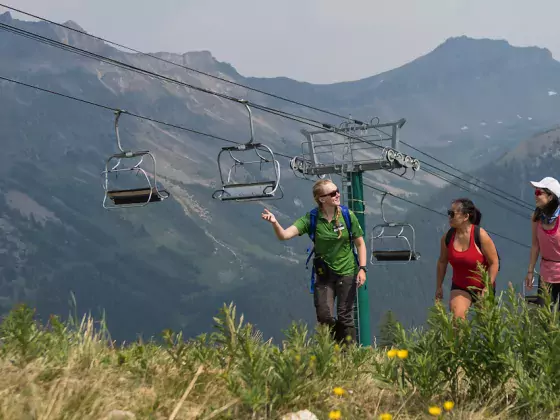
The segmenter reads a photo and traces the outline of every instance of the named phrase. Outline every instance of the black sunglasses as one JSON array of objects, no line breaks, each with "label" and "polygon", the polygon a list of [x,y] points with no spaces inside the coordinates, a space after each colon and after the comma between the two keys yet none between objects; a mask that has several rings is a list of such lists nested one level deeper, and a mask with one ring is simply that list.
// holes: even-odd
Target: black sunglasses
[{"label": "black sunglasses", "polygon": [[338,188],[330,193],[319,196],[321,197],[325,197],[327,196],[334,197],[339,193],[339,189]]},{"label": "black sunglasses", "polygon": [[[456,212],[452,210],[448,210],[447,213],[447,214],[450,218],[454,218],[456,213]],[[469,214],[467,213],[461,213],[464,214]]]}]

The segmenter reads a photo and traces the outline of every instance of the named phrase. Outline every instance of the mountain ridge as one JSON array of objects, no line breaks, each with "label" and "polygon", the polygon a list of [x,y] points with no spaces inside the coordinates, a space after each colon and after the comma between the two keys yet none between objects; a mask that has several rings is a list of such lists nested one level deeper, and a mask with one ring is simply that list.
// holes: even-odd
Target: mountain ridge
[{"label": "mountain ridge", "polygon": [[[120,120],[121,139],[129,147],[154,151],[162,181],[172,194],[172,199],[140,210],[108,213],[101,208],[102,192],[99,174],[108,155],[116,151],[112,113],[0,81],[0,134],[4,140],[4,152],[0,159],[0,227],[6,234],[0,241],[0,303],[4,312],[21,299],[35,303],[42,315],[65,312],[68,292],[75,291],[79,307],[89,310],[104,307],[117,328],[110,328],[116,337],[130,338],[134,333],[157,334],[164,328],[183,329],[186,336],[206,331],[216,308],[224,301],[235,301],[240,311],[263,324],[257,327],[273,337],[292,320],[303,319],[314,323],[312,301],[307,291],[308,272],[302,267],[308,238],[297,238],[288,244],[276,241],[270,227],[258,218],[263,205],[268,206],[285,226],[314,205],[310,195],[311,184],[293,178],[285,160],[281,161],[285,199],[267,203],[223,203],[210,199],[218,185],[216,158],[223,143],[125,115]],[[0,35],[0,75],[179,125],[238,141],[248,140],[248,114],[241,105],[39,44],[2,31]],[[452,164],[478,166],[491,162],[536,130],[549,126],[554,117],[546,115],[530,120],[515,117],[486,129],[460,130],[466,119],[477,121],[481,110],[454,106],[456,101],[470,101],[487,90],[462,86],[474,75],[447,76],[458,96],[452,98],[440,92],[416,94],[406,74],[396,81],[381,102],[356,85],[354,97],[350,89],[305,85],[307,89],[294,90],[288,82],[279,89],[285,97],[303,98],[345,116],[380,115],[381,120],[408,118],[401,137],[417,147],[427,144],[448,155]],[[370,271],[371,319],[374,327],[389,302],[405,324],[420,319],[427,305],[413,300],[420,295],[429,300],[424,284],[430,274],[418,281],[419,274],[408,268],[385,274]],[[123,52],[99,42],[91,47],[110,57],[183,81],[284,110],[331,123],[316,111],[295,107],[238,86],[230,86],[142,55]],[[301,126],[255,109],[255,137],[281,153],[298,153],[301,149]],[[433,203],[433,177],[421,171],[414,181],[405,181],[384,171],[366,174],[367,182],[384,189],[402,191],[414,201]],[[70,36],[47,25],[13,20],[18,26],[55,36],[75,46],[85,35]],[[555,97],[526,95],[522,90],[514,101],[492,97],[493,102],[531,102],[535,109],[548,106]],[[379,196],[366,191],[368,227],[379,219]],[[234,81],[274,91],[277,80],[256,80],[240,77]],[[390,199],[389,212],[401,214],[409,208]],[[433,228],[442,229],[442,221],[435,221],[424,232],[425,241],[434,236]],[[446,110],[454,122],[445,124],[433,109]],[[518,73],[510,83],[533,79],[531,73]],[[539,90],[558,80],[537,80]],[[204,52],[190,56],[203,61],[213,58]],[[211,71],[221,75],[230,67],[217,65]],[[422,142],[435,133],[438,141]],[[425,113],[438,117],[423,121]]]}]

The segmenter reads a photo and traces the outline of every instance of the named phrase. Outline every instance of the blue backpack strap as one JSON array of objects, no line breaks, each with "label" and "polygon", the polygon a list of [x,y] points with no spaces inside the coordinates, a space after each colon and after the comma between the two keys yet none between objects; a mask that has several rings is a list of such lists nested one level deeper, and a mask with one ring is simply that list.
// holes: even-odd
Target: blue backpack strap
[{"label": "blue backpack strap", "polygon": [[359,260],[353,243],[352,226],[350,214],[349,210],[347,206],[341,205],[340,208],[341,208],[341,212],[348,230],[350,243],[350,247],[352,251],[357,265],[359,265]]},{"label": "blue backpack strap", "polygon": [[314,242],[315,238],[315,233],[317,224],[318,212],[318,208],[314,208],[309,212],[310,216],[310,220],[309,235],[310,239]]},{"label": "blue backpack strap", "polygon": [[[314,208],[309,212],[310,216],[310,225],[308,234],[313,243],[313,247],[308,247],[307,250],[308,256],[306,262],[306,269],[309,269],[308,265],[311,258],[315,252],[314,245],[316,228],[318,215],[318,208]],[[312,294],[314,293],[315,275],[315,270],[313,269],[311,270],[310,289],[310,293]]]}]

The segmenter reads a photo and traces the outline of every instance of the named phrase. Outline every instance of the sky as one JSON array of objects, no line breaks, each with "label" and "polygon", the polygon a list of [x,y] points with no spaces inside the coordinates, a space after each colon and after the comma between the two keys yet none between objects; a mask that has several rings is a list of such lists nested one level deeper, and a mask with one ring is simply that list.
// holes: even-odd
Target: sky
[{"label": "sky", "polygon": [[[61,23],[72,20],[90,33],[145,52],[164,51],[178,53],[207,50],[218,60],[231,64],[244,76],[267,77],[281,76],[313,83],[331,83],[365,78],[400,66],[428,53],[450,37],[465,35],[475,38],[505,39],[514,46],[536,46],[549,49],[557,60],[560,56],[560,0],[281,0],[157,0],[0,0],[4,4]],[[14,18],[25,18],[13,12]],[[7,11],[0,6],[0,13]]]}]

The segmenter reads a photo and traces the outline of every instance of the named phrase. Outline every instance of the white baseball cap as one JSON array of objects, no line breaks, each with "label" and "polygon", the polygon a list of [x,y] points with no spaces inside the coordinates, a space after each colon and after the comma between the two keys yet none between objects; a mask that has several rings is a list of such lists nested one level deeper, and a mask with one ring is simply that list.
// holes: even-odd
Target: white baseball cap
[{"label": "white baseball cap", "polygon": [[534,181],[530,181],[531,183],[534,187],[539,188],[547,189],[560,198],[560,183],[555,178],[549,177],[545,177],[540,181],[536,182]]}]

